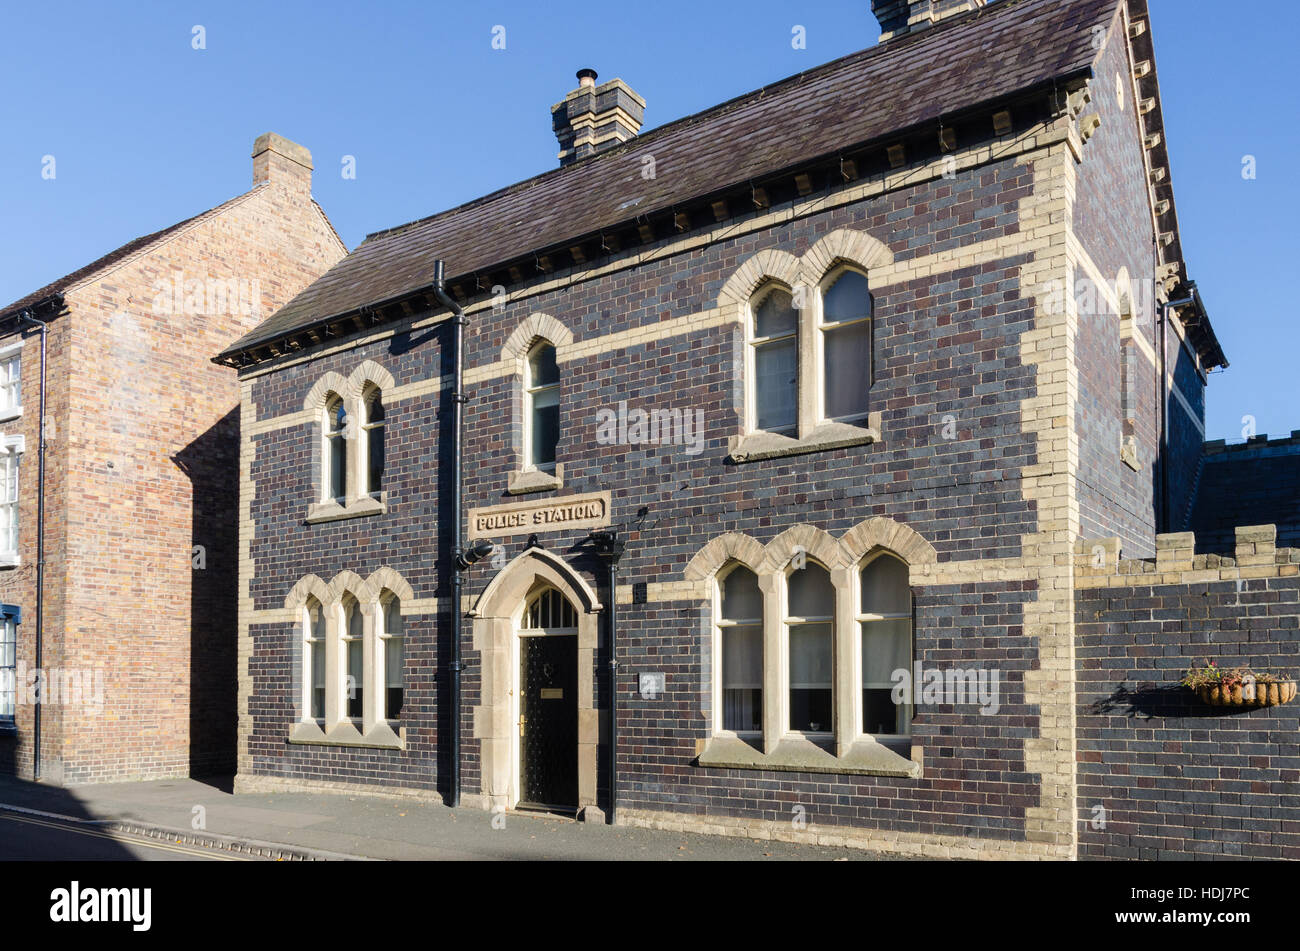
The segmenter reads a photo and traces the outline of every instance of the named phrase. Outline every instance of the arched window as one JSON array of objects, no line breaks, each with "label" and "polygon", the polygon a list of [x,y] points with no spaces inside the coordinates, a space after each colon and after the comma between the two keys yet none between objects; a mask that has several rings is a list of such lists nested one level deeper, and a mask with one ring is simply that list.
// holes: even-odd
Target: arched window
[{"label": "arched window", "polygon": [[785,622],[787,633],[789,664],[789,730],[793,732],[828,733],[833,730],[833,647],[834,591],[829,572],[819,564],[808,560],[804,567],[797,567],[787,576],[787,615]]},{"label": "arched window", "polygon": [[872,362],[872,301],[867,278],[857,271],[846,269],[837,275],[823,292],[820,330],[823,365],[823,417],[833,420],[855,420],[867,415]]},{"label": "arched window", "polygon": [[720,665],[721,712],[720,723],[722,729],[739,733],[762,732],[763,640],[763,600],[756,575],[744,566],[736,565],[720,577],[717,633],[720,643],[718,654]]},{"label": "arched window", "polygon": [[325,437],[323,459],[325,467],[325,490],[323,502],[333,500],[341,505],[346,501],[347,489],[347,464],[346,453],[348,418],[342,398],[334,393],[327,396],[324,429]]},{"label": "arched window", "polygon": [[527,462],[534,468],[553,472],[556,462],[556,453],[560,432],[560,380],[555,347],[544,341],[534,346],[527,357],[525,441]]},{"label": "arched window", "polygon": [[312,719],[323,719],[325,715],[325,678],[326,620],[324,608],[315,598],[308,598],[302,612],[301,624],[304,647],[303,654],[303,681],[305,686],[304,713]]},{"label": "arched window", "polygon": [[371,497],[378,498],[381,492],[385,462],[384,422],[385,414],[381,390],[376,386],[371,385],[364,391],[362,405],[362,429],[365,491]]},{"label": "arched window", "polygon": [[796,431],[798,420],[798,314],[791,294],[783,288],[771,285],[763,289],[752,299],[749,338],[751,357],[750,411],[755,429],[788,434]]},{"label": "arched window", "polygon": [[[857,619],[860,625],[863,698],[863,733],[875,735],[909,735],[911,726],[913,704],[895,704],[892,697],[893,673],[898,670],[911,670],[913,655],[912,628],[912,602],[908,566],[895,557],[882,554],[866,564],[861,571],[861,604]],[[913,682],[913,692],[921,686]]]},{"label": "arched window", "polygon": [[343,616],[342,639],[345,662],[345,677],[346,717],[358,719],[363,717],[364,676],[364,615],[358,602],[349,595],[343,600],[342,607]]},{"label": "arched window", "polygon": [[521,630],[554,633],[576,633],[578,623],[576,611],[570,602],[558,591],[553,588],[543,588],[535,594],[526,606],[521,626]]},{"label": "arched window", "polygon": [[385,683],[384,718],[394,720],[400,717],[403,704],[404,686],[404,626],[400,611],[400,600],[395,596],[391,596],[382,602],[382,648]]}]

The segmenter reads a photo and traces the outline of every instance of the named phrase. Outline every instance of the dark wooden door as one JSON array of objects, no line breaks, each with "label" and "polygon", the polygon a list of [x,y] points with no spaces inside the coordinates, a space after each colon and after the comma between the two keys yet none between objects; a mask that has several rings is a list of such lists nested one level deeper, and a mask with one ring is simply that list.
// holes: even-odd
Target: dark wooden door
[{"label": "dark wooden door", "polygon": [[573,635],[521,637],[521,804],[576,810],[578,785],[577,700],[577,637]]}]

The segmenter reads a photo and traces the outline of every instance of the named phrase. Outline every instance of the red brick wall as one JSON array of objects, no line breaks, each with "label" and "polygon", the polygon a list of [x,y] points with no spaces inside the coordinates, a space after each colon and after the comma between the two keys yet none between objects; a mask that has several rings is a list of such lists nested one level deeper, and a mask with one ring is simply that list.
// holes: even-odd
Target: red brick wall
[{"label": "red brick wall", "polygon": [[[60,371],[50,371],[61,417],[51,454],[58,457],[46,500],[51,552],[47,578],[47,665],[104,670],[104,710],[46,707],[42,755],[44,776],[67,784],[230,771],[234,764],[238,387],[234,372],[209,362],[216,353],[267,317],[344,255],[345,250],[299,177],[284,177],[263,185],[167,238],[162,244],[67,293],[68,312],[55,322]],[[23,544],[35,557],[35,435],[29,435],[24,472]],[[25,608],[21,639],[27,649],[34,634],[35,608],[31,584],[23,579],[18,602]],[[30,726],[21,720],[15,760],[19,774],[30,774]],[[36,398],[38,359],[25,357],[25,393]],[[235,283],[224,303],[211,280]],[[204,546],[204,568],[193,567],[195,545]],[[180,272],[183,297],[172,295]],[[34,425],[34,406],[23,424]]]}]

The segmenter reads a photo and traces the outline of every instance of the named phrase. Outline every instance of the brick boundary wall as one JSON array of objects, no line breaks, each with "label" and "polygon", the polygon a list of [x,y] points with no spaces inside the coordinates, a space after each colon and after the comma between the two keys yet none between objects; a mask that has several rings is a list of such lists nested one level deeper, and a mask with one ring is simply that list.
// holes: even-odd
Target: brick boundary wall
[{"label": "brick boundary wall", "polygon": [[1076,570],[1080,859],[1300,858],[1300,704],[1237,711],[1207,706],[1178,684],[1186,668],[1209,658],[1224,667],[1242,666],[1295,677],[1300,669],[1300,549],[1276,549],[1276,526],[1237,527],[1235,558],[1196,553],[1192,533],[1158,535],[1155,561],[1120,560],[1117,539],[1079,541]]}]

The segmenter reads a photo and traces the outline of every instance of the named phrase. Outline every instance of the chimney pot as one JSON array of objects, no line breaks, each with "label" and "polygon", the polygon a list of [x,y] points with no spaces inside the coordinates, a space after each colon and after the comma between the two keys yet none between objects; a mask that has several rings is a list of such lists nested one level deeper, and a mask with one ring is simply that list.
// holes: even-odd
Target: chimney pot
[{"label": "chimney pot", "polygon": [[268,181],[286,186],[290,190],[303,192],[310,195],[313,165],[310,150],[275,133],[265,133],[257,138],[252,151],[253,165],[253,184],[257,185]]},{"label": "chimney pot", "polygon": [[645,101],[622,80],[617,78],[596,86],[598,75],[594,69],[585,68],[577,72],[579,86],[567,94],[564,101],[552,106],[553,129],[560,145],[559,159],[563,167],[586,157],[627,142],[637,135],[643,122]]}]

